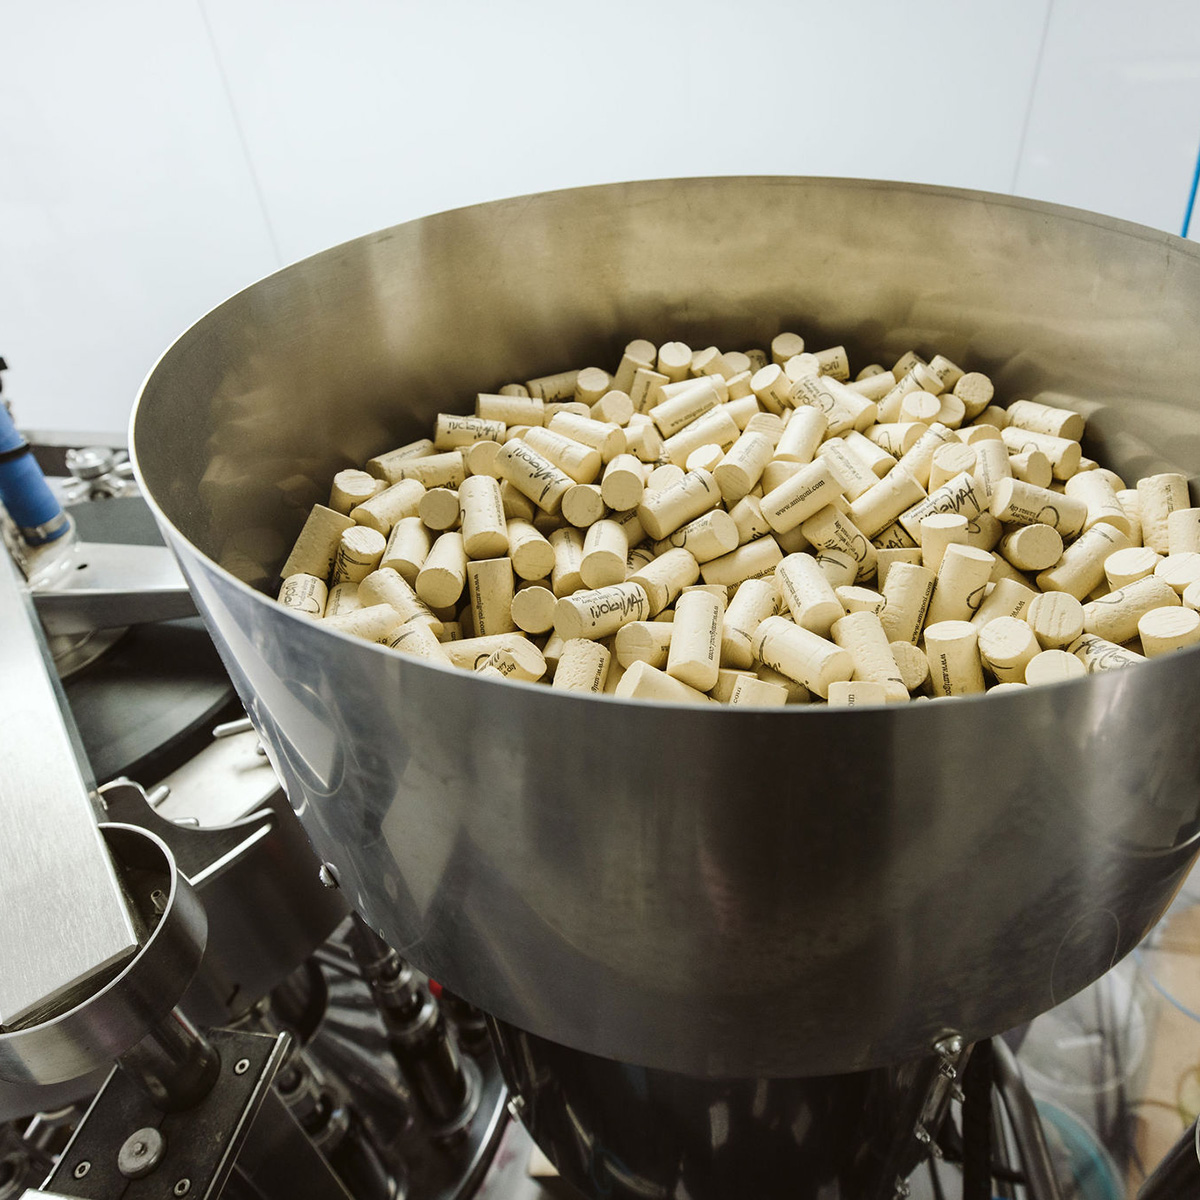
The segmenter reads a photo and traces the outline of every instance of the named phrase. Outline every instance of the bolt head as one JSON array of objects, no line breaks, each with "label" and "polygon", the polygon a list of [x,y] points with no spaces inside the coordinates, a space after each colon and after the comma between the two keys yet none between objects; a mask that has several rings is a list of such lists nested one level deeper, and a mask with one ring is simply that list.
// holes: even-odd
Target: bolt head
[{"label": "bolt head", "polygon": [[175,1196],[180,1197],[187,1195],[191,1188],[190,1178],[182,1178],[175,1183],[172,1191]]},{"label": "bolt head", "polygon": [[127,1138],[118,1151],[117,1163],[118,1169],[123,1176],[130,1179],[139,1179],[153,1172],[162,1159],[166,1148],[165,1138],[157,1128],[145,1127],[136,1131]]},{"label": "bolt head", "polygon": [[72,1173],[75,1179],[82,1179],[88,1174],[91,1168],[91,1163],[87,1160],[83,1160],[75,1167]]},{"label": "bolt head", "polygon": [[961,1054],[964,1047],[964,1040],[960,1034],[949,1034],[935,1041],[932,1048],[935,1053],[944,1058],[956,1057]]},{"label": "bolt head", "polygon": [[250,1066],[250,1060],[247,1058],[240,1058],[235,1064],[233,1069],[235,1074],[240,1076],[246,1073]]}]

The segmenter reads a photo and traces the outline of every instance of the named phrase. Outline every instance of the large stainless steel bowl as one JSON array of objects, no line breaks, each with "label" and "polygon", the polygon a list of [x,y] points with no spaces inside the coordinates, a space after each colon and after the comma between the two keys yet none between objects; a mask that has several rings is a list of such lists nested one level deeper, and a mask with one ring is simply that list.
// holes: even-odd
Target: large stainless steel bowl
[{"label": "large stainless steel bowl", "polygon": [[1200,470],[1200,252],[1180,239],[1086,213],[992,195],[873,182],[786,178],[728,178],[636,183],[518,198],[427,217],[334,248],[256,283],[197,322],[164,355],[145,383],[132,423],[139,474],[237,686],[319,854],[336,867],[348,896],[405,957],[503,1020],[572,1048],[707,1077],[839,1073],[919,1055],[946,1029],[975,1039],[1013,1025],[1076,992],[1132,947],[1158,917],[1200,847],[1200,651],[1190,650],[1137,668],[1019,694],[873,710],[701,710],[576,696],[473,678],[338,635],[286,611],[249,585],[276,572],[304,514],[335,471],[421,434],[439,409],[469,409],[476,391],[578,365],[613,366],[631,337],[748,347],[795,328],[817,345],[844,341],[858,363],[918,348],[992,374],[1003,400],[1056,390],[1088,414],[1090,451],[1132,478],[1160,469]]}]

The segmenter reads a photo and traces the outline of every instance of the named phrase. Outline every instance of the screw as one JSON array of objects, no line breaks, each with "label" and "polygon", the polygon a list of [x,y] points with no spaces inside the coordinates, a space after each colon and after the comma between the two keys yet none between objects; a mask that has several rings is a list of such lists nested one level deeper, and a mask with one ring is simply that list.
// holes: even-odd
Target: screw
[{"label": "screw", "polygon": [[166,1146],[165,1137],[154,1127],[145,1127],[136,1131],[127,1138],[119,1150],[117,1160],[118,1169],[123,1176],[130,1179],[140,1179],[152,1173],[164,1156]]},{"label": "screw", "polygon": [[83,1160],[74,1168],[73,1173],[74,1178],[81,1179],[85,1177],[89,1172],[91,1168],[91,1163],[87,1160]]},{"label": "screw", "polygon": [[190,1179],[185,1177],[177,1181],[172,1189],[175,1196],[180,1197],[187,1195],[191,1188]]},{"label": "screw", "polygon": [[934,1052],[943,1058],[957,1057],[962,1052],[964,1045],[963,1038],[958,1034],[948,1034],[934,1042],[932,1048]]},{"label": "screw", "polygon": [[240,1058],[235,1064],[233,1070],[236,1075],[243,1075],[250,1068],[250,1060],[247,1058]]},{"label": "screw", "polygon": [[340,879],[336,868],[331,863],[322,863],[319,869],[318,875],[321,883],[325,888],[334,889],[340,888]]}]

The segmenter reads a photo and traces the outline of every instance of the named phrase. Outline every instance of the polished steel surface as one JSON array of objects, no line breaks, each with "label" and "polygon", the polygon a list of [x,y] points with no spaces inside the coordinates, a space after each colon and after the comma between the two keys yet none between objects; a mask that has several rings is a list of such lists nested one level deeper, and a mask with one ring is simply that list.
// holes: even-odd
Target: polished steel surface
[{"label": "polished steel surface", "polygon": [[166,843],[144,829],[112,822],[99,827],[119,868],[122,882],[144,934],[137,953],[114,978],[72,1008],[39,1023],[0,1034],[0,1079],[19,1084],[56,1084],[83,1075],[120,1057],[156,1030],[179,1001],[200,964],[205,945],[206,925],[204,909],[186,879],[177,869]]},{"label": "polished steel surface", "polygon": [[128,956],[137,945],[134,927],[96,821],[92,799],[82,773],[75,738],[50,666],[46,647],[16,568],[0,543],[0,763],[0,1027],[13,1026],[67,1001]]},{"label": "polished steel surface", "polygon": [[330,632],[281,609],[242,581],[271,582],[310,502],[323,498],[332,472],[426,432],[436,410],[469,408],[475,391],[590,362],[612,369],[630,337],[761,347],[780,329],[799,328],[814,346],[844,341],[858,364],[916,348],[992,374],[1001,400],[1057,392],[1089,415],[1088,449],[1132,478],[1167,467],[1200,472],[1199,247],[1123,222],[1001,196],[862,181],[723,178],[639,183],[524,197],[428,217],[339,246],[255,284],[198,322],[166,352],[145,383],[131,431],[144,488],[319,857],[337,868],[344,893],[405,958],[483,1008],[524,1029],[583,1050],[649,1066],[712,1076],[828,1074],[918,1057],[948,1028],[977,1041],[1049,1008],[1101,974],[1150,929],[1200,847],[1200,649],[1138,667],[1026,693],[870,710],[713,711],[553,693],[459,674]]}]

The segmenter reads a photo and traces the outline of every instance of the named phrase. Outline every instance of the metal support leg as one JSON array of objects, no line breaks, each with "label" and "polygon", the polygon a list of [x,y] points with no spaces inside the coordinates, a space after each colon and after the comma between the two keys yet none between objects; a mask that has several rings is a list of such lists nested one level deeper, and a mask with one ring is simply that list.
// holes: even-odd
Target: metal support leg
[{"label": "metal support leg", "polygon": [[1027,1189],[1031,1200],[1061,1200],[1061,1192],[1054,1171],[1040,1118],[1033,1099],[1026,1085],[1015,1057],[1001,1037],[991,1040],[995,1069],[995,1081],[1011,1123],[1027,1182]]}]

